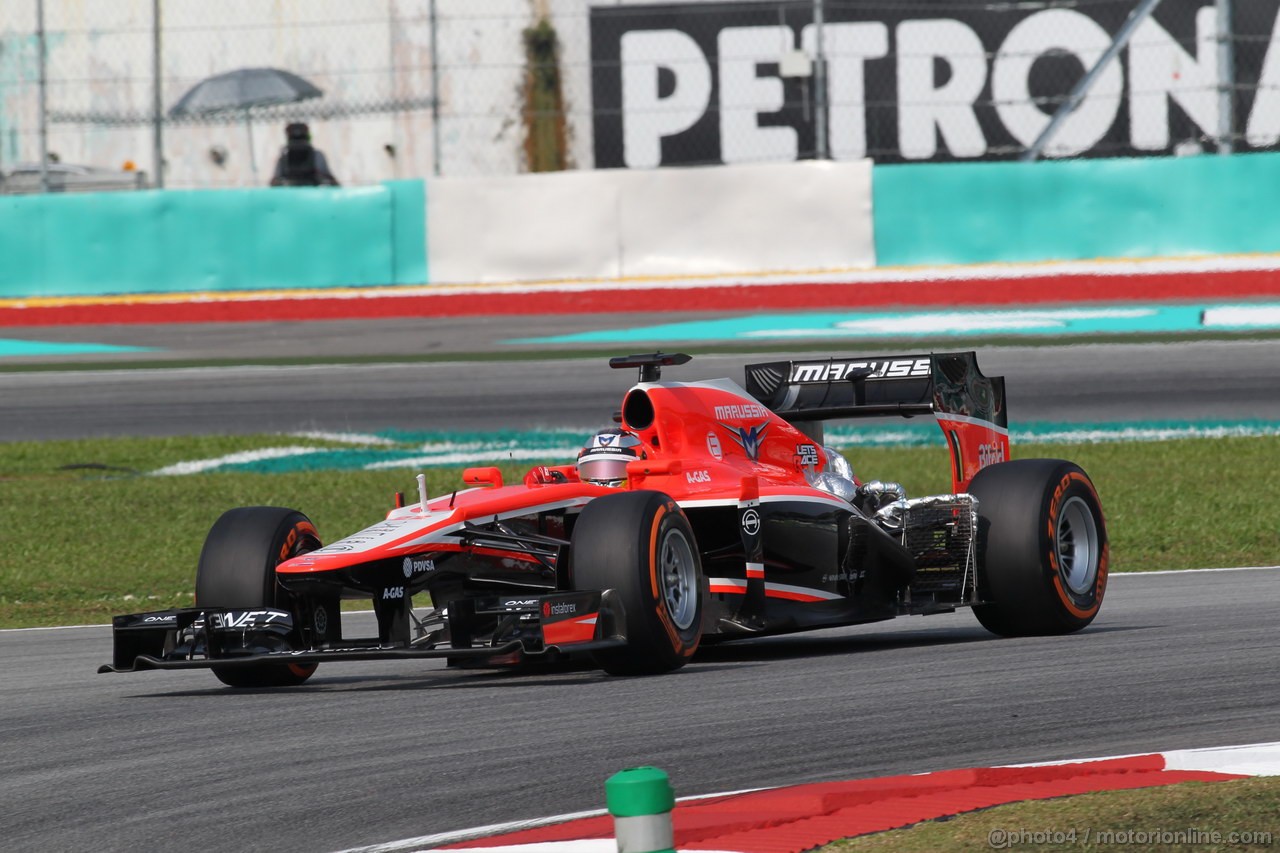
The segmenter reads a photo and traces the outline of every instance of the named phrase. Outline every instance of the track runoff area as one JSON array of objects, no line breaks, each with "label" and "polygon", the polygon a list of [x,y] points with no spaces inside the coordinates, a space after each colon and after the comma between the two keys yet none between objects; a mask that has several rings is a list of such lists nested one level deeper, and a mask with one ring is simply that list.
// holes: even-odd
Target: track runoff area
[{"label": "track runoff area", "polygon": [[[648,311],[664,304],[683,314],[715,314],[721,317],[509,343],[597,343],[665,340],[773,340],[825,338],[843,341],[940,333],[1043,335],[1270,331],[1280,328],[1280,255],[1239,257],[842,271],[669,279],[492,284],[6,300],[0,301],[0,327],[158,323],[280,321],[540,314],[613,314]],[[1021,766],[974,768],[723,794],[679,800],[666,816],[677,849],[777,853],[809,849],[840,838],[877,832],[1000,804],[1089,792],[1280,774],[1280,742]],[[361,853],[437,848],[533,853],[610,853],[617,849],[614,816],[605,810],[398,841],[359,849]],[[32,342],[0,338],[0,355],[31,354]],[[1134,838],[1115,842],[1161,845],[1167,840]],[[1168,843],[1203,843],[1213,839],[1169,839]],[[646,297],[619,300],[620,290]]]}]

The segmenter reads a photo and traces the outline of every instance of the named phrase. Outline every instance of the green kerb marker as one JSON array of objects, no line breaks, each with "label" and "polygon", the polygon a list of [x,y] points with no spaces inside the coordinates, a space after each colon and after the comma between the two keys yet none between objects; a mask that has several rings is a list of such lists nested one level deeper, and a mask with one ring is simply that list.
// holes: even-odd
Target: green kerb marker
[{"label": "green kerb marker", "polygon": [[674,844],[671,811],[675,805],[674,793],[667,774],[656,767],[639,767],[620,771],[606,781],[607,809],[614,819],[616,841],[619,853],[674,853]]}]

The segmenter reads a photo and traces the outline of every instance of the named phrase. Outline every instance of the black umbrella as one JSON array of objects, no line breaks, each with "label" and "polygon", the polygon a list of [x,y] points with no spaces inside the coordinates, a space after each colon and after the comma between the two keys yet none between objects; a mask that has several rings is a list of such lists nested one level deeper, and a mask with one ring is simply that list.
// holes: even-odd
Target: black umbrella
[{"label": "black umbrella", "polygon": [[243,112],[249,136],[250,161],[255,178],[257,174],[256,158],[254,154],[250,111],[255,108],[294,103],[320,97],[324,94],[317,86],[293,73],[276,68],[246,68],[211,76],[196,84],[171,107],[168,114],[175,118],[206,115],[229,111]]},{"label": "black umbrella", "polygon": [[225,111],[245,111],[253,108],[292,103],[320,97],[324,93],[310,82],[290,72],[272,68],[245,68],[209,77],[196,84],[169,109],[170,117],[196,116]]}]

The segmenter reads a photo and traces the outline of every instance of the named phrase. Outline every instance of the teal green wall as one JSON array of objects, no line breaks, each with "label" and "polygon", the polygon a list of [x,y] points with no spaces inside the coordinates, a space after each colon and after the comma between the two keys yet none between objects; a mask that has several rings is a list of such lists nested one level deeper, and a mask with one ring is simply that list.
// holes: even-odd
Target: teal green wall
[{"label": "teal green wall", "polygon": [[1280,153],[1222,156],[985,163],[913,164],[876,166],[873,171],[873,207],[877,266],[1201,255],[1280,251]]},{"label": "teal green wall", "polygon": [[424,189],[421,181],[398,181],[363,188],[281,188],[207,191],[177,190],[0,197],[0,297],[55,296],[273,289],[422,283],[426,281]]},{"label": "teal green wall", "polygon": [[386,181],[383,185],[392,192],[392,228],[390,236],[392,255],[393,284],[423,284],[428,282],[426,231],[426,203],[425,182],[421,180]]}]

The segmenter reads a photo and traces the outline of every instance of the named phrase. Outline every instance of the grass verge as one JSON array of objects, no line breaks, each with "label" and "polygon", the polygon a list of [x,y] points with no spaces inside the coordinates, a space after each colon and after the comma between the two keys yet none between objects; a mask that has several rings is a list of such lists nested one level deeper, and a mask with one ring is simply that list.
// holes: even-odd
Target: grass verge
[{"label": "grass verge", "polygon": [[[221,472],[168,477],[147,476],[147,472],[183,461],[284,444],[334,445],[312,439],[258,436],[0,443],[0,476],[4,494],[0,521],[0,628],[106,622],[112,614],[189,605],[198,555],[208,529],[226,508],[248,505],[284,505],[308,513],[328,542],[373,523],[384,515],[396,490],[415,495],[414,470],[332,471],[274,474]],[[1280,437],[1193,439],[1142,444],[1036,445],[1014,455],[1067,458],[1080,463],[1095,479],[1107,516],[1115,571],[1275,564],[1280,558],[1280,533],[1273,510],[1280,502],[1280,480],[1271,475]],[[901,481],[911,496],[949,491],[947,452],[943,448],[866,448],[849,451],[860,478]],[[460,468],[427,470],[429,493],[438,494],[460,487]],[[509,481],[519,479],[531,463],[499,465]]]},{"label": "grass verge", "polygon": [[821,853],[857,853],[886,850],[902,853],[931,853],[942,851],[1034,850],[1038,853],[1128,850],[1198,851],[1274,850],[1280,845],[1280,776],[1211,783],[1193,782],[1158,788],[1086,794],[1050,800],[1015,803],[893,831],[839,841],[821,848]]}]

